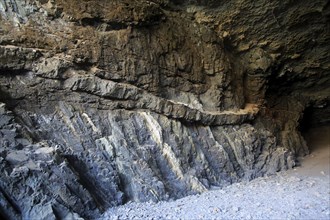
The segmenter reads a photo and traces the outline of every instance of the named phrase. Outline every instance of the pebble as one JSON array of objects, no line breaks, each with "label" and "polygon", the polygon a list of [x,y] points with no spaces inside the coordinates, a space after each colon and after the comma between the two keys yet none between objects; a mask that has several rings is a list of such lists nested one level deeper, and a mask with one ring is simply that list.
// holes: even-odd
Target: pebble
[{"label": "pebble", "polygon": [[235,206],[231,209],[235,212],[237,212],[241,209],[240,208]]},{"label": "pebble", "polygon": [[[111,212],[105,215],[103,219],[133,219],[133,217],[140,219],[208,219],[277,219],[281,216],[290,219],[329,219],[330,215],[329,207],[323,201],[329,201],[329,176],[321,177],[324,179],[317,179],[310,177],[302,177],[300,178],[289,176],[273,176],[268,178],[266,182],[263,177],[260,182],[258,179],[243,185],[232,185],[220,190],[214,190],[200,196],[189,196],[181,200],[168,202],[150,203],[132,203],[116,208],[116,213]],[[124,215],[117,218],[111,214],[120,213]],[[315,187],[307,187],[312,183]],[[275,185],[281,183],[278,187]]]}]

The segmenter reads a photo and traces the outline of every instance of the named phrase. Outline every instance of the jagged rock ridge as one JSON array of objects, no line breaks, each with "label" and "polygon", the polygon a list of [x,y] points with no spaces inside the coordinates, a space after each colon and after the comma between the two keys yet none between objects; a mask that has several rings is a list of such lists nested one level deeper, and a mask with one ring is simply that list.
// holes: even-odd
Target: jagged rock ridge
[{"label": "jagged rock ridge", "polygon": [[329,24],[329,4],[325,1],[301,1],[297,5],[289,1],[260,2],[248,1],[176,1],[131,1],[127,0],[107,1],[64,1],[60,0],[16,1],[0,0],[0,167],[0,216],[9,219],[34,219],[95,218],[108,208],[130,201],[158,201],[178,198],[242,180],[254,178],[292,167],[296,156],[308,153],[308,149],[299,131],[304,111],[313,110],[313,124],[329,123]]}]

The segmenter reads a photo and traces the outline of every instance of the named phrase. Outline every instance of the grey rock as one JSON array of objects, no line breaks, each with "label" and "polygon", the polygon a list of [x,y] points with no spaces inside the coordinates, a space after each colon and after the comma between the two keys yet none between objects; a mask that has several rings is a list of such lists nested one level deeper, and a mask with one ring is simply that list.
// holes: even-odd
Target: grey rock
[{"label": "grey rock", "polygon": [[[305,0],[293,5],[288,0],[269,3],[237,0],[218,2],[209,0],[201,1],[130,1],[126,0],[106,1],[46,1],[0,0],[0,205],[0,216],[10,219],[32,219],[38,217],[45,219],[95,219],[108,209],[132,201],[141,202],[171,200],[267,175],[294,167],[296,157],[308,153],[309,149],[301,133],[309,108],[312,112],[312,124],[329,123],[329,48],[328,5],[325,0],[314,2]],[[119,218],[126,217],[121,213],[117,213]]]}]

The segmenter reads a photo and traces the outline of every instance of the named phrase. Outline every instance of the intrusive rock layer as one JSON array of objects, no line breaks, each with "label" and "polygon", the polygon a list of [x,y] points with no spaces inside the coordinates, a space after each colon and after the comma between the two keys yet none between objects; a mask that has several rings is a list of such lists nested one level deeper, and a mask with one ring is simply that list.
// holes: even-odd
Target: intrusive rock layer
[{"label": "intrusive rock layer", "polygon": [[156,201],[174,199],[205,191],[215,186],[223,186],[245,179],[250,179],[294,167],[295,157],[308,153],[308,148],[300,132],[306,124],[306,114],[313,125],[329,122],[329,4],[325,1],[307,2],[275,1],[271,3],[238,0],[230,1],[131,1],[127,0],[109,1],[14,1],[0,0],[0,157],[0,216],[9,219],[34,219],[94,218],[109,208],[130,201]]}]

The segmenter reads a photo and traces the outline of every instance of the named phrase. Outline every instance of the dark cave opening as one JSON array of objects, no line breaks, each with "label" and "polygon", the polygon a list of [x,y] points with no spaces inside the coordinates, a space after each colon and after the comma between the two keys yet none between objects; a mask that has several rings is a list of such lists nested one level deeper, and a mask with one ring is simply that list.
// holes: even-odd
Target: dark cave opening
[{"label": "dark cave opening", "polygon": [[300,119],[299,127],[299,131],[303,134],[307,133],[308,131],[312,126],[313,109],[312,107],[308,107],[303,111],[303,115],[301,121]]},{"label": "dark cave opening", "polygon": [[330,107],[328,106],[317,107],[313,106],[309,106],[303,111],[303,115],[300,121],[298,128],[306,142],[310,153],[317,151],[322,150],[322,148],[328,148],[330,145]]},{"label": "dark cave opening", "polygon": [[320,108],[320,106],[308,107],[310,108],[305,109],[303,117],[300,123],[300,130],[303,137],[306,142],[309,151],[309,155],[298,159],[299,163],[302,166],[299,172],[300,175],[304,175],[322,177],[329,175],[330,171],[330,130],[329,115],[330,111],[329,107],[325,107]]}]

